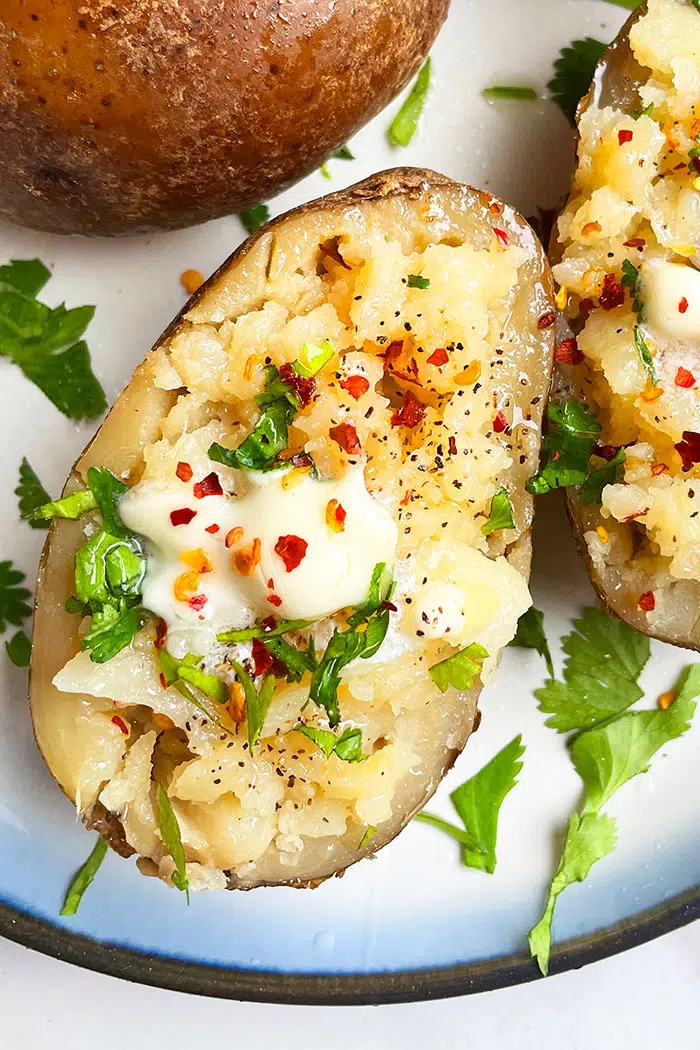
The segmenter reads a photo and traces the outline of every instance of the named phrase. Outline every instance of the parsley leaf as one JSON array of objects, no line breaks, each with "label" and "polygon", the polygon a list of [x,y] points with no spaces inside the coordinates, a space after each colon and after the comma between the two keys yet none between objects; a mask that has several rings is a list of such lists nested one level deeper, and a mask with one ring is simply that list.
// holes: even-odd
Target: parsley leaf
[{"label": "parsley leaf", "polygon": [[30,514],[41,506],[49,502],[50,497],[43,487],[38,477],[30,465],[26,458],[22,458],[19,470],[19,481],[14,493],[18,496],[20,519],[28,520],[31,527],[36,529],[47,528],[49,524],[39,519],[33,519]]},{"label": "parsley leaf", "polygon": [[351,161],[355,159],[353,154],[347,144],[341,147],[337,152],[333,154],[334,159],[338,159],[342,160]]},{"label": "parsley leaf", "polygon": [[9,264],[0,266],[0,289],[3,285],[9,286],[29,297],[34,298],[50,278],[51,274],[47,267],[38,259],[31,260],[12,260]]},{"label": "parsley leaf", "polygon": [[26,600],[30,597],[30,591],[23,587],[19,586],[25,577],[24,573],[13,568],[11,561],[0,562],[0,634],[6,631],[8,624],[20,627],[24,619],[31,615],[31,609]]},{"label": "parsley leaf", "polygon": [[635,346],[640,360],[649,377],[655,386],[658,382],[658,377],[654,365],[653,357],[651,352],[639,326],[635,325],[633,332]]},{"label": "parsley leaf", "polygon": [[430,84],[431,66],[431,60],[429,56],[423,65],[409,94],[388,129],[388,137],[391,144],[397,146],[408,146],[417,128],[419,120],[425,104]]},{"label": "parsley leaf", "polygon": [[632,300],[633,310],[641,320],[642,306],[640,291],[640,270],[630,260],[626,259],[622,263],[621,285],[629,290]]},{"label": "parsley leaf", "polygon": [[376,833],[376,826],[372,825],[368,825],[365,830],[359,844],[358,848],[361,849],[365,847],[369,843]]},{"label": "parsley leaf", "polygon": [[20,667],[28,667],[31,659],[31,640],[24,631],[20,629],[14,635],[11,640],[6,642],[5,646],[8,657],[15,666]]},{"label": "parsley leaf", "polygon": [[570,46],[563,48],[554,63],[554,75],[547,85],[554,101],[564,113],[571,124],[575,123],[576,110],[580,100],[587,92],[591,84],[597,63],[606,51],[606,45],[597,39],[587,37],[580,40],[574,40]]},{"label": "parsley leaf", "polygon": [[77,872],[71,882],[66,894],[60,914],[64,916],[71,916],[76,914],[84,893],[91,884],[101,865],[107,852],[107,842],[99,836],[96,844],[85,862]]},{"label": "parsley leaf", "polygon": [[44,354],[28,357],[15,355],[15,359],[28,379],[33,382],[64,415],[74,420],[91,419],[101,414],[107,407],[107,402],[101,386],[92,372],[90,357],[87,345],[83,340],[59,353]]},{"label": "parsley leaf", "polygon": [[544,658],[550,677],[554,678],[554,669],[550,651],[543,625],[544,613],[532,606],[519,618],[515,636],[508,644],[512,647],[517,647],[534,649]]},{"label": "parsley leaf", "polygon": [[444,694],[450,686],[463,691],[472,687],[473,678],[481,673],[481,661],[488,656],[487,650],[478,643],[473,643],[430,667],[429,672],[438,689]]},{"label": "parsley leaf", "polygon": [[610,617],[600,609],[587,608],[580,619],[574,621],[575,630],[563,639],[562,646],[566,658],[562,682],[552,677],[539,689],[535,690],[540,710],[551,715],[545,724],[560,732],[590,728],[627,709],[643,696],[637,681],[650,656],[649,638],[620,621]]},{"label": "parsley leaf", "polygon": [[623,466],[626,456],[624,448],[620,448],[614,457],[599,468],[589,473],[579,489],[578,498],[581,506],[600,505],[602,501],[602,492],[604,487],[620,480],[623,473]]},{"label": "parsley leaf", "polygon": [[417,274],[409,274],[407,277],[407,287],[424,290],[430,287],[430,279]]},{"label": "parsley leaf", "polygon": [[311,641],[305,650],[298,648],[282,637],[271,637],[263,636],[263,643],[274,658],[280,661],[287,669],[287,682],[299,682],[306,671],[313,673],[317,665],[313,643]]},{"label": "parsley leaf", "polygon": [[48,521],[54,518],[78,519],[85,513],[97,508],[97,500],[93,492],[89,489],[76,491],[58,500],[45,503],[31,510],[27,515],[30,523]]},{"label": "parsley leaf", "polygon": [[303,345],[299,358],[294,362],[293,366],[296,372],[303,377],[308,378],[315,377],[334,355],[334,350],[330,343],[325,339],[318,345],[306,342]]},{"label": "parsley leaf", "polygon": [[312,621],[298,620],[281,620],[273,629],[268,631],[263,625],[255,625],[250,627],[235,629],[217,634],[217,642],[234,643],[247,641],[257,638],[266,640],[277,637],[292,631],[302,630],[312,625]]},{"label": "parsley leaf", "polygon": [[495,531],[514,528],[513,509],[506,488],[500,487],[495,493],[492,500],[489,518],[487,522],[481,527],[481,531],[484,536],[488,536]]},{"label": "parsley leaf", "polygon": [[170,800],[163,786],[158,782],[157,793],[157,814],[159,831],[164,845],[175,864],[176,869],[171,876],[171,881],[177,889],[186,893],[188,905],[190,901],[189,894],[189,884],[186,867],[185,855],[178,821]]},{"label": "parsley leaf", "polygon": [[294,727],[296,731],[316,743],[327,757],[334,753],[342,760],[348,762],[355,762],[362,761],[367,757],[362,752],[362,730],[358,727],[347,727],[340,736],[330,731],[307,725],[299,724]]},{"label": "parsley leaf", "polygon": [[270,215],[268,206],[265,204],[259,204],[251,207],[243,212],[239,213],[239,217],[248,234],[250,235],[257,231],[260,227],[269,221]]},{"label": "parsley leaf", "polygon": [[537,101],[539,97],[537,91],[531,87],[519,86],[504,86],[488,86],[482,90],[482,96],[490,101],[495,100],[516,100]]},{"label": "parsley leaf", "polygon": [[246,712],[249,747],[251,751],[261,735],[275,688],[275,677],[270,674],[264,678],[259,693],[252,678],[244,668],[237,661],[231,661],[237,677],[243,688],[246,700]]},{"label": "parsley leaf", "polygon": [[585,481],[588,471],[588,463],[594,446],[601,431],[601,427],[594,414],[587,405],[576,400],[560,403],[550,401],[547,410],[548,422],[555,425],[542,439],[542,448],[547,458],[537,474],[530,478],[526,485],[527,491],[540,495],[551,491],[556,488],[579,484]]},{"label": "parsley leaf", "polygon": [[272,469],[280,452],[288,446],[288,428],[300,407],[299,399],[290,386],[283,382],[275,366],[267,366],[266,371],[266,382],[264,391],[255,398],[261,413],[251,434],[235,449],[228,449],[215,442],[207,449],[210,459],[228,466],[261,471]]},{"label": "parsley leaf", "polygon": [[128,490],[128,486],[112,474],[108,469],[94,466],[88,469],[87,478],[88,484],[96,499],[102,518],[105,531],[116,537],[127,537],[132,535],[130,531],[123,526],[118,514],[118,503],[121,498]]},{"label": "parsley leaf", "polygon": [[105,604],[95,610],[88,633],[82,639],[81,648],[90,652],[90,659],[96,663],[103,663],[109,660],[128,645],[142,627],[146,617],[145,611],[139,607],[130,607],[123,601],[117,605]]}]

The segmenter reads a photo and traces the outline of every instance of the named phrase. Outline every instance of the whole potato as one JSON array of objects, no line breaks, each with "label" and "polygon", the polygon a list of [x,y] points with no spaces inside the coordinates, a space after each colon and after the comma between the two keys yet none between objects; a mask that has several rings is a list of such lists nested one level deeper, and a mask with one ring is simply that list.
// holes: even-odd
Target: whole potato
[{"label": "whole potato", "polygon": [[450,0],[112,0],[2,0],[0,16],[0,218],[50,232],[108,234],[151,228],[177,228],[241,210],[270,196],[311,171],[389,102],[416,72],[445,17]]}]

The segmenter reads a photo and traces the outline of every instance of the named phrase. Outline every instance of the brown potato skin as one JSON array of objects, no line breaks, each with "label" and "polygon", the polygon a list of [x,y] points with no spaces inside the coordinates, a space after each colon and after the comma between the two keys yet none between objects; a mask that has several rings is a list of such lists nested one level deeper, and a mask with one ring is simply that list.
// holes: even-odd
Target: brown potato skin
[{"label": "brown potato skin", "polygon": [[178,228],[248,208],[309,173],[389,102],[417,71],[447,14],[448,0],[180,0],[3,0],[0,16],[0,219],[56,233],[111,234],[153,228]]}]

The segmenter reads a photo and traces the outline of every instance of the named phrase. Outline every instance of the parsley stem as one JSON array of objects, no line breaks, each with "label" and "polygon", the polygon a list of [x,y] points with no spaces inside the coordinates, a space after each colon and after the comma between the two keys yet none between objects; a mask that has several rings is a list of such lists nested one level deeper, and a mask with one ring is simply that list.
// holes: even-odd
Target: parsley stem
[{"label": "parsley stem", "polygon": [[447,821],[432,814],[424,812],[419,812],[414,819],[433,826],[449,834],[467,848],[481,853],[477,842],[469,833]]}]

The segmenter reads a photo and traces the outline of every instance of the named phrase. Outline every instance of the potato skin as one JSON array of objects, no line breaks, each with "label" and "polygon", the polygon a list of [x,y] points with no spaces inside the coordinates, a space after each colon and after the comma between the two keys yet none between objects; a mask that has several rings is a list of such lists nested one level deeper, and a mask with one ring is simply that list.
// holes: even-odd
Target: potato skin
[{"label": "potato skin", "polygon": [[0,21],[0,219],[57,233],[110,234],[152,228],[177,228],[240,210],[266,199],[311,171],[388,103],[418,69],[447,13],[447,0],[193,0],[3,0]]}]

